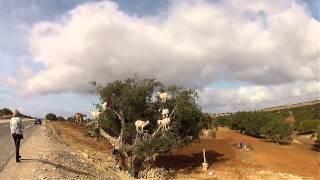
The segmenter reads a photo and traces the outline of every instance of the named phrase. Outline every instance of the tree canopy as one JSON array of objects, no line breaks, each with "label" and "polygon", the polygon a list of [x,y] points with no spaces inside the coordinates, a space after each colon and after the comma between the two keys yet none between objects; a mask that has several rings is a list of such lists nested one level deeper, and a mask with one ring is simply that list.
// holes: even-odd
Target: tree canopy
[{"label": "tree canopy", "polygon": [[[201,128],[208,126],[210,117],[202,112],[197,102],[198,95],[196,90],[179,87],[175,85],[166,87],[160,82],[154,79],[145,79],[141,80],[131,79],[127,79],[123,81],[113,81],[104,86],[98,84],[94,82],[90,83],[94,86],[94,91],[100,98],[101,104],[106,102],[106,109],[100,117],[99,124],[106,133],[110,140],[118,144],[118,148],[127,159],[131,159],[131,163],[127,163],[129,170],[137,172],[143,169],[149,168],[153,163],[155,156],[185,145],[191,142],[198,133]],[[161,114],[161,109],[169,109],[170,124],[167,130],[163,129],[157,122],[163,118]],[[137,132],[135,126],[137,120],[147,121],[151,122],[144,128],[144,132]],[[169,96],[168,100],[164,102],[158,96],[157,92],[167,92]],[[141,166],[135,165],[138,161],[142,162]],[[97,105],[98,108],[102,109],[102,105]]]}]

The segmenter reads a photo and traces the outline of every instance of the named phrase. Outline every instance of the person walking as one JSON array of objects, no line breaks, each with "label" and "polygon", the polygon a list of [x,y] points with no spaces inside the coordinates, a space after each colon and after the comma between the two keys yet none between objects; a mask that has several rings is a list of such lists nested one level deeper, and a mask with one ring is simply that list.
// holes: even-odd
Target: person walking
[{"label": "person walking", "polygon": [[23,132],[24,126],[23,128],[22,120],[19,116],[20,112],[19,114],[18,110],[15,110],[13,113],[12,117],[10,121],[10,128],[12,136],[14,140],[16,152],[16,162],[21,162],[20,159],[21,157],[19,152],[20,146],[20,142],[22,138],[23,140]]}]

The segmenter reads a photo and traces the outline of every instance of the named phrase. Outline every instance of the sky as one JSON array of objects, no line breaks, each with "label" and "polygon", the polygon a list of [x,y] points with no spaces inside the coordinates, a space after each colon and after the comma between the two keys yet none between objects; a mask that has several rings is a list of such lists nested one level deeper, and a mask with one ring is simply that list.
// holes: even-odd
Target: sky
[{"label": "sky", "polygon": [[98,101],[98,97],[91,95],[89,82],[93,80],[103,84],[114,80],[132,77],[136,74],[140,77],[156,78],[168,85],[177,84],[185,87],[199,89],[199,103],[205,112],[229,112],[259,109],[267,107],[320,99],[320,0],[240,0],[120,0],[116,1],[62,0],[31,0],[27,1],[13,0],[0,0],[0,107],[17,108],[24,113],[36,116],[43,116],[49,112],[65,116],[69,116],[76,112],[88,113]]}]

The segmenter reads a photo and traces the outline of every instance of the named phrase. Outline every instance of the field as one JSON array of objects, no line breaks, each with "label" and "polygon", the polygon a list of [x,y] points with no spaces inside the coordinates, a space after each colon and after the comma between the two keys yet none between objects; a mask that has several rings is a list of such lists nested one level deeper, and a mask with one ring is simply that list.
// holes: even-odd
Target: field
[{"label": "field", "polygon": [[[266,142],[262,140],[237,133],[226,128],[219,128],[217,132],[217,138],[210,140],[200,140],[168,155],[158,157],[156,161],[156,165],[170,170],[170,174],[172,178],[183,179],[278,179],[283,178],[300,179],[305,178],[316,179],[320,179],[320,153],[311,149],[311,145],[302,144],[280,145]],[[86,129],[82,127],[76,128],[73,123],[59,122],[55,122],[54,126],[65,140],[74,147],[81,149],[81,150],[91,148],[99,149],[100,151],[105,152],[110,150],[110,144],[104,140],[98,142],[91,138],[85,135]],[[207,153],[207,161],[209,165],[209,169],[205,174],[201,170],[201,163],[203,162],[202,153],[202,148],[205,148]],[[234,148],[233,144],[240,142],[244,142],[252,146],[253,151],[245,151]],[[212,175],[207,174],[212,171]]]},{"label": "field", "polygon": [[[316,179],[320,179],[320,153],[316,151],[312,150],[311,146],[302,144],[281,145],[265,142],[262,140],[237,133],[226,128],[219,128],[216,139],[210,140],[201,140],[186,147],[168,156],[164,156],[158,159],[158,166],[164,166],[175,170],[179,172],[177,177],[190,177],[190,173],[194,175],[191,176],[196,179],[203,177],[210,177],[207,175],[201,174],[200,167],[202,160],[202,148],[205,148],[207,152],[207,160],[210,166],[209,169],[209,173],[211,171],[219,177],[223,174],[223,176],[231,178],[250,178],[258,177],[273,178],[290,177],[290,174],[300,177],[308,177]],[[233,144],[234,144],[240,141],[244,142],[252,146],[253,150],[251,151],[244,151],[234,148]]]}]

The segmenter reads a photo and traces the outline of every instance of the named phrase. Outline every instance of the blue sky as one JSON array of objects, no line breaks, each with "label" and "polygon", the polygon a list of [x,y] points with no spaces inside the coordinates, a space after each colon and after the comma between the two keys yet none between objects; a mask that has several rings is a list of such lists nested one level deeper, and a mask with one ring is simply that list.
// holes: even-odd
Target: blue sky
[{"label": "blue sky", "polygon": [[[29,33],[32,28],[40,22],[53,22],[60,21],[62,16],[79,5],[90,2],[101,2],[99,1],[73,0],[31,0],[27,1],[13,0],[0,0],[0,66],[2,69],[0,72],[0,107],[18,108],[30,114],[43,116],[46,112],[52,112],[64,115],[70,115],[74,112],[79,111],[86,112],[94,108],[93,103],[97,102],[97,98],[87,94],[82,94],[76,89],[68,89],[33,95],[22,96],[20,93],[21,89],[25,88],[24,83],[28,80],[32,79],[31,76],[45,71],[47,67],[41,60],[35,61],[36,58],[34,53],[30,53],[30,47],[29,43],[30,39]],[[171,1],[167,0],[156,1],[144,0],[120,0],[115,2],[119,5],[119,10],[131,17],[143,18],[160,16],[162,15],[166,16],[169,11],[177,11],[180,9],[170,5]],[[250,77],[242,77],[242,75],[233,75],[240,78],[227,77],[211,78],[206,78],[206,72],[214,71],[209,68],[204,68],[202,77],[205,78],[199,82],[189,84],[192,87],[211,88],[232,89],[250,85],[265,85],[258,80],[254,80]],[[320,0],[307,0],[308,10],[314,19],[320,20],[319,8],[320,4]],[[275,89],[273,86],[277,86],[282,83],[287,84],[281,79],[274,80],[274,84],[270,84],[273,80],[269,80],[266,76],[268,88]],[[214,107],[209,107],[209,105],[216,106],[216,104],[210,102],[203,106],[210,110],[215,111]],[[183,3],[179,2],[177,6],[184,7]],[[225,67],[221,65],[221,70]],[[182,83],[188,84],[181,80]],[[218,106],[216,109],[221,110]],[[181,81],[177,80],[178,84]],[[214,1],[207,1],[211,3]]]}]

